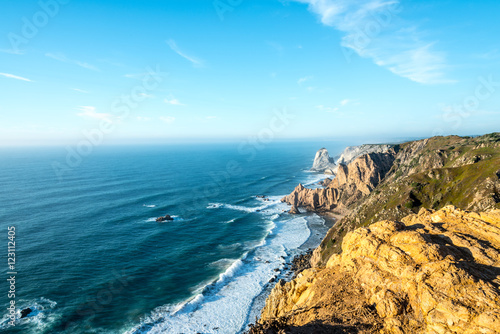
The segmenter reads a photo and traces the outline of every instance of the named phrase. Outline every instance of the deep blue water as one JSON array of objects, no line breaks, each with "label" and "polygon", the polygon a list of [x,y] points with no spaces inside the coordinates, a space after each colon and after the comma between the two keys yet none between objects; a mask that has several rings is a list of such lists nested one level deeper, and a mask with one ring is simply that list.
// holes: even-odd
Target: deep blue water
[{"label": "deep blue water", "polygon": [[[299,182],[310,183],[321,177],[306,171],[311,165],[315,152],[325,143],[274,143],[255,151],[255,155],[238,149],[239,144],[158,146],[145,147],[101,147],[82,159],[81,163],[58,177],[53,168],[53,162],[64,163],[66,156],[65,148],[12,148],[0,150],[0,238],[4,244],[0,266],[3,282],[7,280],[7,226],[16,226],[16,301],[18,309],[30,307],[35,311],[25,319],[17,319],[15,327],[7,327],[8,284],[2,283],[0,299],[4,324],[0,326],[0,332],[12,333],[236,333],[253,320],[258,296],[278,268],[283,268],[284,259],[293,256],[310,235],[308,224],[322,224],[322,219],[312,214],[295,217],[283,212],[289,208],[278,199],[292,191]],[[340,153],[345,144],[331,142],[327,147],[331,153]],[[175,216],[174,222],[156,223],[153,219],[166,214]],[[260,200],[256,195],[269,195],[269,201]]]}]

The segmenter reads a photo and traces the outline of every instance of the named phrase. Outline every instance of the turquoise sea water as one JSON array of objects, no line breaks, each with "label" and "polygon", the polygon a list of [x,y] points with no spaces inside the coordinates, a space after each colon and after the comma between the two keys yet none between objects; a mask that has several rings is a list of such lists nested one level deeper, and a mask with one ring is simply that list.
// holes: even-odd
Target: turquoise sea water
[{"label": "turquoise sea water", "polygon": [[[315,153],[325,143],[276,143],[250,150],[237,144],[124,147],[98,147],[70,171],[58,176],[53,169],[53,162],[64,162],[67,154],[65,148],[21,148],[0,150],[0,234],[4,244],[0,269],[4,276],[0,297],[3,318],[0,333],[237,333],[254,320],[262,298],[258,298],[271,278],[310,236],[309,224],[321,225],[325,221],[313,214],[292,217],[284,211],[290,209],[278,199],[292,191],[299,182],[311,184],[321,179],[321,175],[308,172]],[[7,226],[16,226],[16,304],[19,309],[29,307],[34,310],[27,318],[17,319],[15,327],[8,327]],[[339,154],[346,144],[333,142],[326,146],[332,154]],[[155,218],[167,214],[175,216],[173,222],[155,223]],[[268,195],[270,200],[259,199],[255,195]]]}]

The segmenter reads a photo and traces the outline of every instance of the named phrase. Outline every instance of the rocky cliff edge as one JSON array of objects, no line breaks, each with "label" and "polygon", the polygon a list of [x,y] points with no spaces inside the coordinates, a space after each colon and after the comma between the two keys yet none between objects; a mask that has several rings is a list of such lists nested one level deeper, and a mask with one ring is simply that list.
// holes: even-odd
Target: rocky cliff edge
[{"label": "rocky cliff edge", "polygon": [[423,209],[398,221],[380,221],[368,227],[356,229],[345,236],[342,243],[342,253],[331,256],[325,267],[312,268],[303,272],[293,281],[286,283],[282,281],[275,286],[267,300],[259,323],[250,333],[345,333],[349,332],[364,333],[500,333],[500,209],[484,213],[463,211],[452,206],[448,206],[438,211]]}]

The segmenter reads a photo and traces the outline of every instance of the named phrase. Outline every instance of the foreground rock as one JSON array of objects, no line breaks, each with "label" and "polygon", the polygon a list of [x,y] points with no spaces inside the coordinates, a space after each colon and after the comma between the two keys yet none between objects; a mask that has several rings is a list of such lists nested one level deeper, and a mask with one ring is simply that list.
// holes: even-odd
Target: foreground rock
[{"label": "foreground rock", "polygon": [[175,219],[169,215],[165,215],[165,216],[157,218],[156,221],[157,222],[173,221]]},{"label": "foreground rock", "polygon": [[292,333],[298,333],[310,326],[316,326],[318,332],[329,329],[333,332],[349,325],[354,332],[378,332],[382,325],[384,333],[500,333],[500,209],[486,213],[477,213],[459,210],[452,206],[448,206],[438,211],[421,209],[418,214],[409,215],[400,221],[380,221],[367,228],[359,228],[345,236],[342,243],[342,253],[331,256],[325,267],[304,270],[296,279],[288,283],[281,282],[276,285],[267,300],[258,326],[252,329],[254,333],[264,333],[266,327],[280,328]]}]

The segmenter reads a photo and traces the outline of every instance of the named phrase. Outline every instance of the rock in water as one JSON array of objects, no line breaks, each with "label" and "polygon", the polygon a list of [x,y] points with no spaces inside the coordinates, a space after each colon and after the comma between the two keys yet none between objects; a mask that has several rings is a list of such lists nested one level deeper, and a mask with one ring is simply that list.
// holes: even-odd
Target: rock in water
[{"label": "rock in water", "polygon": [[21,310],[21,317],[20,317],[21,319],[27,317],[33,310],[31,308],[28,308]]},{"label": "rock in water", "polygon": [[289,212],[291,214],[299,214],[301,213],[298,208],[299,207],[293,206],[292,207]]},{"label": "rock in water", "polygon": [[324,148],[321,148],[316,154],[314,161],[313,166],[310,171],[322,172],[324,173],[335,174],[336,169],[337,167],[335,163],[333,158],[330,158],[328,151]]},{"label": "rock in water", "polygon": [[157,218],[156,221],[157,222],[173,221],[175,219],[173,218],[169,215],[165,215],[165,216]]}]

